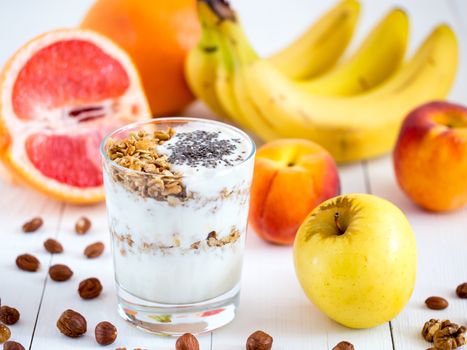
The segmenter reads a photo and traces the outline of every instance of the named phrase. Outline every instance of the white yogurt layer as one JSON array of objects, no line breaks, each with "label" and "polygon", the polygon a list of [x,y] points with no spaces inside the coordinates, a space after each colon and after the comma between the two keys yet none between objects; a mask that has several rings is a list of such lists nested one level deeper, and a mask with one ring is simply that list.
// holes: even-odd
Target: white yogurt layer
[{"label": "white yogurt layer", "polygon": [[[220,132],[219,139],[226,140],[236,139],[236,150],[226,158],[230,164],[223,162],[216,164],[215,168],[199,165],[192,167],[186,164],[174,164],[171,169],[183,175],[182,181],[186,188],[187,193],[192,193],[192,197],[175,205],[170,201],[164,201],[143,197],[126,189],[120,182],[115,182],[105,169],[104,174],[104,182],[106,189],[106,200],[111,230],[113,234],[113,246],[116,278],[121,287],[130,293],[145,300],[161,303],[181,304],[198,302],[216,297],[231,290],[240,280],[248,212],[249,192],[253,168],[254,157],[244,160],[252,153],[250,139],[232,129],[216,124],[196,122],[191,122],[175,128],[176,135],[158,149],[159,153],[169,156],[175,151],[169,146],[177,143],[177,135],[196,130],[202,130],[210,132]],[[236,230],[241,236],[233,242],[220,246],[208,246],[206,241],[208,235],[212,230],[216,232],[218,240],[229,235]],[[192,245],[200,241],[199,247],[195,250]]]}]

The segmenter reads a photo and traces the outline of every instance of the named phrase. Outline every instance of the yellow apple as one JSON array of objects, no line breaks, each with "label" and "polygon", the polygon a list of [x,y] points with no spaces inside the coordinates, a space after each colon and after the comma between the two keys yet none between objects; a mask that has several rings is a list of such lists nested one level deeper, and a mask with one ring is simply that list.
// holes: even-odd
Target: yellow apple
[{"label": "yellow apple", "polygon": [[400,312],[409,300],[415,284],[417,265],[416,241],[410,225],[404,214],[394,204],[375,196],[364,194],[351,194],[335,197],[324,202],[314,209],[301,225],[294,242],[294,258],[296,272],[300,283],[309,299],[330,318],[343,325],[353,328],[367,328],[379,325],[392,319]]}]

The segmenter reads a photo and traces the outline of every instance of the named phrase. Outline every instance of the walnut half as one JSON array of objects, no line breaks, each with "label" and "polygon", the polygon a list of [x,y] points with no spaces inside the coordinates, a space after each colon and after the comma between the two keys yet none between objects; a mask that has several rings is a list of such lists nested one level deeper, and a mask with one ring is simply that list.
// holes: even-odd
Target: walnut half
[{"label": "walnut half", "polygon": [[466,344],[465,334],[466,330],[465,326],[460,326],[447,320],[442,322],[440,330],[436,332],[433,338],[434,344],[437,349],[444,350],[448,350],[455,349],[461,346]]}]

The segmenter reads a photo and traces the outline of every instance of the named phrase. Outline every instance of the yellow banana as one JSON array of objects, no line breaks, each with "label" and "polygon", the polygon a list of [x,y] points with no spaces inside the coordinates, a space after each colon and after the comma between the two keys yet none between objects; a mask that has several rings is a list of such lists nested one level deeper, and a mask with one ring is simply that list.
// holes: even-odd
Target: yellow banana
[{"label": "yellow banana", "polygon": [[218,34],[213,28],[213,21],[217,20],[206,4],[199,2],[198,9],[203,28],[202,35],[199,42],[189,53],[185,62],[185,76],[192,92],[200,99],[216,114],[220,116],[227,115],[218,98],[215,90],[216,70],[219,52],[218,41]]},{"label": "yellow banana", "polygon": [[[235,73],[243,75],[244,86],[250,99],[272,124],[274,132],[283,137],[299,137],[311,139],[321,144],[331,152],[337,161],[346,162],[376,156],[389,151],[394,144],[400,124],[406,114],[414,107],[429,100],[445,97],[451,86],[456,73],[458,57],[458,45],[455,35],[447,25],[440,25],[433,31],[410,61],[388,81],[370,92],[352,97],[323,97],[310,94],[294,81],[284,76],[267,61],[249,56],[250,60],[243,59],[241,65]],[[228,36],[233,48],[239,51],[251,50],[249,43],[245,39],[236,21],[222,21],[220,34]]]},{"label": "yellow banana", "polygon": [[[360,7],[357,0],[343,0],[325,14],[314,24],[293,44],[270,58],[272,63],[284,68],[287,74],[287,67],[294,66],[298,67],[308,75],[316,75],[322,73],[337,61],[349,42],[357,22]],[[222,7],[211,1],[198,1],[198,10],[203,29],[202,36],[198,44],[190,51],[185,64],[185,73],[188,83],[194,94],[206,104],[215,113],[221,116],[231,114],[224,109],[217,95],[215,83],[218,71],[217,62],[219,58],[217,34],[214,29],[217,23],[216,11],[222,11]],[[326,44],[327,39],[333,40],[332,45]],[[224,90],[219,85],[218,90]]]},{"label": "yellow banana", "polygon": [[383,82],[397,70],[402,62],[407,48],[409,25],[409,20],[407,15],[402,9],[393,9],[376,25],[364,41],[358,50],[350,58],[327,73],[311,80],[301,83],[302,88],[311,93],[319,95],[338,96],[354,95],[369,90]]},{"label": "yellow banana", "polygon": [[430,36],[417,54],[397,75],[381,88],[383,92],[376,90],[361,96],[340,99],[316,97],[305,92],[286,79],[262,62],[250,66],[243,72],[249,76],[248,92],[260,109],[267,111],[277,128],[282,131],[282,135],[290,137],[306,137],[317,141],[330,151],[337,161],[344,162],[376,156],[389,151],[393,147],[402,120],[409,111],[418,105],[433,99],[443,98],[447,95],[454,79],[457,65],[457,43],[453,33],[448,26],[440,26]]},{"label": "yellow banana", "polygon": [[[232,77],[230,81],[231,86],[230,88],[233,93],[233,98],[235,99],[237,108],[237,115],[233,116],[234,120],[240,125],[247,129],[256,133],[261,139],[273,139],[279,137],[279,134],[273,130],[272,125],[267,116],[263,115],[261,110],[259,110],[250,98],[245,88],[245,84],[243,75],[235,73],[241,68],[242,60],[250,60],[257,59],[257,56],[253,49],[247,50],[241,50],[242,57],[238,56],[233,42],[229,41],[226,36],[220,36],[221,40],[224,38],[222,47],[225,51],[225,55],[230,56],[233,60],[233,68]],[[239,27],[239,31],[243,28]]]},{"label": "yellow banana", "polygon": [[239,110],[234,96],[234,92],[232,87],[232,83],[234,75],[234,65],[231,56],[227,54],[224,45],[224,38],[218,42],[219,48],[220,49],[216,67],[216,79],[214,82],[216,94],[220,102],[222,107],[226,112],[228,117],[234,121],[236,121],[236,119],[239,114]]},{"label": "yellow banana", "polygon": [[360,9],[360,5],[358,1],[354,0],[342,0],[337,5],[321,17],[317,22],[312,25],[297,39],[284,49],[269,58],[270,63],[277,67],[284,75],[294,79],[306,79],[316,76],[333,67],[340,57],[349,43],[351,39],[358,20]]}]

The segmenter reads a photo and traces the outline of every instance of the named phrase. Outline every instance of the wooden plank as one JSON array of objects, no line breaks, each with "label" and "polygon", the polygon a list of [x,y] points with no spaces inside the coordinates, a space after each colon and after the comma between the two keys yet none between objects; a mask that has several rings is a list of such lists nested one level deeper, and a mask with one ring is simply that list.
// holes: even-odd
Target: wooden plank
[{"label": "wooden plank", "polygon": [[[353,343],[357,349],[393,349],[388,324],[368,330],[355,331],[336,324],[330,320],[307,300],[298,283],[294,271],[291,247],[273,246],[262,241],[251,231],[248,236],[242,281],[242,287],[240,309],[237,318],[229,325],[213,333],[213,349],[233,350],[242,348],[249,334],[259,329],[266,331],[274,337],[274,349],[300,350],[305,349],[331,349],[334,345],[343,340],[347,340]],[[360,164],[341,166],[340,171],[344,193],[366,192],[362,168]]]},{"label": "wooden plank", "polygon": [[[43,240],[56,235],[61,215],[61,204],[34,192],[30,189],[0,180],[0,221],[1,225],[0,242],[0,296],[2,305],[8,305],[18,309],[21,316],[20,321],[15,325],[9,326],[12,333],[12,339],[22,343],[25,347],[29,346],[34,329],[46,278],[50,256],[43,247]],[[19,270],[15,263],[16,256],[25,253],[33,254],[40,260],[41,266],[38,272],[32,273]],[[37,232],[28,234],[23,233],[21,227],[23,223],[35,216],[43,217],[44,224]]]},{"label": "wooden plank", "polygon": [[[464,324],[467,311],[467,303],[463,300],[456,297],[455,289],[458,284],[467,281],[467,258],[463,247],[467,245],[467,208],[456,212],[440,214],[428,213],[414,205],[401,191],[393,175],[393,166],[389,156],[369,163],[369,174],[373,193],[389,200],[397,205],[407,216],[416,235],[418,248],[418,275],[415,291],[408,305],[403,311],[392,323],[396,349],[413,350],[417,349],[428,348],[429,344],[422,339],[420,332],[424,323],[431,318],[449,319]],[[443,296],[451,302],[448,309],[441,311],[430,310],[424,306],[424,300],[431,295]]]},{"label": "wooden plank", "polygon": [[[168,337],[159,337],[137,330],[132,326],[121,319],[116,310],[116,294],[114,286],[114,280],[112,260],[109,243],[109,235],[104,205],[85,207],[67,205],[65,209],[63,219],[58,238],[63,245],[65,250],[64,254],[53,256],[52,264],[62,263],[67,265],[75,272],[71,280],[64,282],[55,282],[49,279],[44,296],[40,315],[33,344],[33,349],[93,348],[98,346],[94,339],[94,329],[97,322],[108,321],[114,324],[118,330],[118,337],[112,348],[121,347],[151,349],[168,349],[173,350],[176,339]],[[61,335],[54,325],[62,312],[70,308],[79,312],[87,319],[88,327],[87,333],[78,339],[72,339]],[[98,298],[91,300],[82,300],[76,292],[80,281],[90,277],[98,277],[103,286],[103,292]],[[86,246],[97,241],[105,242],[106,248],[104,255],[96,259],[88,259],[84,257],[83,251]],[[91,219],[93,225],[88,234],[81,236],[74,233],[74,223],[82,214]],[[209,333],[198,338],[203,349],[209,349],[211,344],[211,337]]]}]

